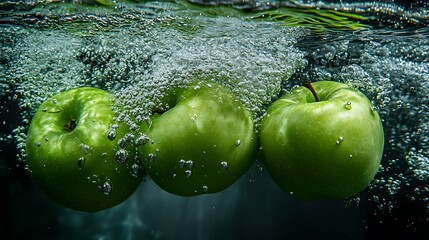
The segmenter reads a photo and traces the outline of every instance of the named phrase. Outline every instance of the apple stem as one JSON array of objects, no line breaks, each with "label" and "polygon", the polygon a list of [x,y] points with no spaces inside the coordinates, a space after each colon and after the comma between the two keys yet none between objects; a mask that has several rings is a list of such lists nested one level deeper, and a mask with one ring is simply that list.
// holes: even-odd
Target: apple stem
[{"label": "apple stem", "polygon": [[302,85],[308,89],[310,90],[314,97],[316,102],[319,102],[320,100],[318,95],[317,94],[317,93],[310,82],[311,81],[305,80]]}]

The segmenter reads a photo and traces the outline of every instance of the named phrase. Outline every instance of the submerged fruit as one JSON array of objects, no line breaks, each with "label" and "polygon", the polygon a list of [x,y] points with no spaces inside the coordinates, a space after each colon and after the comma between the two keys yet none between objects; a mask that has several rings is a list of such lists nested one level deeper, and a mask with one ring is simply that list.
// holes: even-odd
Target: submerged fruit
[{"label": "submerged fruit", "polygon": [[378,170],[383,151],[384,141],[384,135],[381,120],[377,112],[364,94],[341,83],[329,81],[320,81],[306,87],[300,87],[285,95],[270,106],[261,127],[261,137],[262,155],[269,172],[278,185],[286,191],[292,193],[295,198],[308,200],[315,199],[339,199],[351,196],[365,189],[369,184]]},{"label": "submerged fruit", "polygon": [[234,95],[225,88],[216,84],[207,84],[200,83],[200,85],[191,87],[176,94],[171,93],[170,98],[176,98],[175,106],[162,114],[155,114],[150,125],[143,124],[142,130],[149,139],[140,149],[140,155],[149,176],[163,189],[171,193],[184,196],[188,196],[221,191],[231,185],[247,171],[255,157],[256,149],[256,139],[253,121],[251,115]]},{"label": "submerged fruit", "polygon": [[70,90],[60,93],[45,101],[37,110],[30,124],[26,146],[27,164],[34,180],[49,197],[66,207],[84,211],[97,211],[117,205],[129,197],[141,182],[143,173],[139,162],[135,159],[136,153],[135,147],[130,143],[132,136],[128,134],[129,130],[126,125],[115,121],[115,114],[112,110],[112,95],[100,89],[84,87]]}]

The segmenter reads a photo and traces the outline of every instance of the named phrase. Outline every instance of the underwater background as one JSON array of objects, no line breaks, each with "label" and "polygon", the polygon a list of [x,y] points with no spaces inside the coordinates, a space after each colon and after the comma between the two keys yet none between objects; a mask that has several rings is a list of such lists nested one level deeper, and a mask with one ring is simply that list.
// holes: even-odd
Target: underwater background
[{"label": "underwater background", "polygon": [[[297,239],[429,239],[429,233],[429,29],[429,4],[425,1],[313,1],[309,0],[285,1],[208,1],[204,0],[138,1],[87,0],[75,1],[0,1],[0,210],[1,214],[0,239]],[[383,120],[385,135],[385,147],[380,169],[370,187],[358,195],[344,200],[297,201],[273,182],[258,158],[248,173],[223,192],[192,197],[180,197],[164,192],[148,178],[129,199],[115,207],[95,213],[80,212],[65,208],[49,199],[33,182],[25,164],[25,145],[27,129],[35,110],[45,100],[59,91],[81,86],[99,87],[115,94],[118,103],[129,107],[125,114],[133,114],[132,109],[152,104],[157,87],[184,81],[190,77],[211,80],[230,87],[257,119],[261,117],[270,103],[304,80],[318,81],[328,79],[346,83],[364,92],[377,108]]]}]

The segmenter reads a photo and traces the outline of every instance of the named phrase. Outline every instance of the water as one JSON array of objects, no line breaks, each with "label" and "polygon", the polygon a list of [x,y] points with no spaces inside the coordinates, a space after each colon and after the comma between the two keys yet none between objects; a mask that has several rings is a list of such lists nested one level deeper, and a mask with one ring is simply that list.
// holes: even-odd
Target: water
[{"label": "water", "polygon": [[[1,53],[0,58],[0,141],[0,186],[2,194],[2,214],[7,223],[0,226],[0,238],[87,239],[224,239],[297,238],[352,239],[402,237],[423,239],[429,237],[427,226],[429,222],[429,108],[429,36],[427,4],[420,1],[383,1],[379,3],[323,1],[271,2],[228,2],[221,6],[212,1],[205,2],[204,6],[190,5],[185,2],[154,2],[118,3],[113,7],[95,6],[93,1],[86,4],[25,3],[3,3],[0,18]],[[47,98],[58,92],[78,86],[95,86],[115,94],[118,104],[123,107],[119,117],[134,129],[155,108],[167,108],[161,103],[162,89],[183,84],[194,79],[212,80],[231,88],[252,113],[258,124],[268,104],[304,80],[330,79],[347,83],[361,90],[374,102],[383,120],[386,141],[381,170],[369,188],[357,196],[343,201],[323,201],[303,202],[295,200],[276,186],[258,160],[246,175],[226,190],[219,193],[187,198],[175,196],[162,191],[150,179],[143,183],[131,198],[116,207],[96,213],[84,213],[66,209],[49,200],[34,184],[26,171],[24,150],[27,127],[36,108]],[[290,7],[296,12],[296,7],[348,10],[367,18],[356,23],[356,17],[343,20],[341,29],[328,21],[323,24],[311,24],[296,18],[287,23],[267,18],[270,9],[277,6]],[[303,28],[288,26],[295,21],[303,24]]]}]

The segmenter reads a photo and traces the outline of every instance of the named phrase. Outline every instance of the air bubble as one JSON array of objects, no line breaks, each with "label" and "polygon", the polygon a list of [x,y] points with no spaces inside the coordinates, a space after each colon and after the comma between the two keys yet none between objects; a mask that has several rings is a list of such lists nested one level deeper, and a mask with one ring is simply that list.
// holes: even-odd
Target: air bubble
[{"label": "air bubble", "polygon": [[241,142],[242,141],[238,140],[235,142],[235,146],[237,147],[240,146]]},{"label": "air bubble", "polygon": [[43,112],[46,112],[47,110],[46,106],[45,108],[42,109]]},{"label": "air bubble", "polygon": [[57,99],[53,98],[52,101],[53,104],[57,104]]},{"label": "air bubble", "polygon": [[208,192],[208,186],[204,185],[202,188],[204,192]]},{"label": "air bubble", "polygon": [[116,130],[109,130],[108,133],[108,139],[110,140],[114,140],[116,137]]},{"label": "air bubble", "polygon": [[348,100],[344,106],[347,110],[353,109],[352,108],[352,103],[349,101]]},{"label": "air bubble", "polygon": [[186,161],[182,159],[180,160],[179,161],[179,165],[182,169],[185,165]]},{"label": "air bubble", "polygon": [[192,174],[192,171],[191,170],[187,170],[183,173],[185,173],[185,177],[190,178]]},{"label": "air bubble", "polygon": [[86,155],[91,152],[91,147],[85,144],[81,143],[79,146],[80,151],[85,155]]},{"label": "air bubble", "polygon": [[78,160],[78,165],[80,169],[84,167],[86,161],[85,157],[80,157]]},{"label": "air bubble", "polygon": [[225,170],[229,167],[227,162],[225,161],[224,161],[220,163],[222,169]]},{"label": "air bubble", "polygon": [[148,109],[152,109],[156,107],[156,104],[154,102],[150,101],[146,104],[146,108]]},{"label": "air bubble", "polygon": [[112,187],[110,183],[106,182],[105,181],[102,187],[102,190],[105,195],[109,195],[112,191]]},{"label": "air bubble", "polygon": [[97,183],[99,180],[97,175],[93,174],[91,179],[89,176],[87,179],[87,180],[91,182],[93,184],[97,184]]},{"label": "air bubble", "polygon": [[136,174],[137,176],[139,169],[139,165],[135,163],[131,166],[131,167],[133,174]]},{"label": "air bubble", "polygon": [[126,150],[122,149],[121,149],[116,152],[116,159],[118,163],[123,164],[128,160],[128,154]]},{"label": "air bubble", "polygon": [[119,126],[117,124],[113,124],[112,126],[111,124],[111,127],[108,132],[108,136],[107,136],[109,140],[114,140],[116,137],[116,133]]},{"label": "air bubble", "polygon": [[126,139],[124,138],[120,138],[122,139],[119,139],[117,144],[118,144],[119,147],[123,149],[124,148],[125,148],[126,143]]},{"label": "air bubble", "polygon": [[341,135],[337,141],[336,140],[336,145],[337,145],[341,144],[344,140],[344,139]]},{"label": "air bubble", "polygon": [[41,143],[40,142],[36,142],[35,145],[36,147],[40,147],[41,145]]},{"label": "air bubble", "polygon": [[187,162],[186,160],[186,165],[190,168],[194,167],[193,166],[193,161],[192,160],[188,160]]},{"label": "air bubble", "polygon": [[149,138],[148,139],[147,135],[144,134],[142,135],[136,139],[136,145],[138,146],[142,146],[146,144],[148,142]]},{"label": "air bubble", "polygon": [[154,154],[150,153],[149,152],[147,159],[150,163],[152,163],[154,159]]},{"label": "air bubble", "polygon": [[352,153],[351,155],[350,153],[349,158],[352,159],[353,157]]},{"label": "air bubble", "polygon": [[130,133],[127,133],[129,134],[126,134],[124,138],[126,141],[126,142],[131,143],[133,142],[135,137],[134,138],[134,134]]}]

